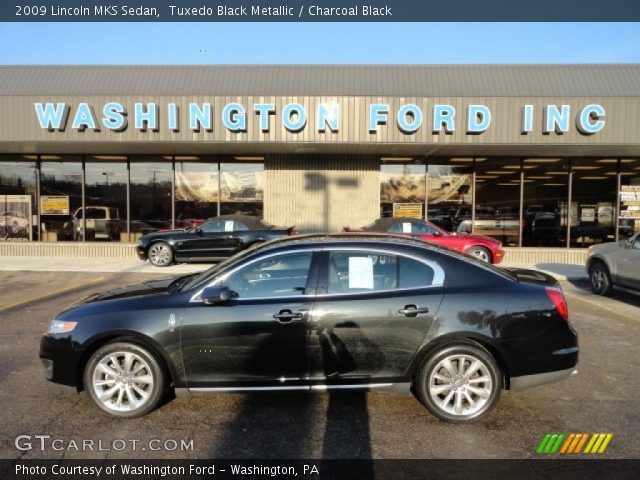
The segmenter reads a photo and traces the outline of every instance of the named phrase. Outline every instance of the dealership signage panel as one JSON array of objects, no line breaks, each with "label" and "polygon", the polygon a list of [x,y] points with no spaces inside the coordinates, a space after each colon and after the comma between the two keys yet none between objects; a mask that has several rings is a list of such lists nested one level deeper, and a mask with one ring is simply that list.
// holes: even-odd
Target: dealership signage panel
[{"label": "dealership signage panel", "polygon": [[[119,132],[131,129],[142,131],[158,131],[162,129],[178,132],[184,129],[195,132],[215,130],[215,116],[219,115],[220,127],[230,132],[240,133],[248,131],[248,116],[256,117],[256,126],[263,133],[271,132],[275,120],[288,132],[297,133],[312,127],[319,132],[339,132],[342,127],[341,105],[337,102],[317,104],[314,112],[301,103],[291,102],[278,109],[275,103],[254,103],[248,106],[238,102],[227,103],[216,113],[211,102],[189,103],[184,113],[177,103],[135,102],[132,109],[115,100],[99,105],[83,102],[74,105],[64,102],[35,102],[33,106],[39,128],[47,131],[84,130],[100,131],[104,129]],[[490,128],[495,115],[489,106],[482,104],[468,104],[461,113],[451,104],[431,104],[427,99],[419,103],[403,103],[394,111],[390,103],[373,103],[368,105],[364,124],[369,134],[377,134],[383,125],[395,128],[404,134],[411,135],[424,128],[426,114],[433,134],[451,134],[462,129],[466,135],[480,135]],[[590,103],[573,109],[567,104],[549,104],[536,111],[534,105],[526,104],[521,107],[519,130],[522,136],[539,129],[545,134],[564,134],[575,128],[581,135],[593,135],[604,129],[606,122],[606,110],[601,104]]]}]

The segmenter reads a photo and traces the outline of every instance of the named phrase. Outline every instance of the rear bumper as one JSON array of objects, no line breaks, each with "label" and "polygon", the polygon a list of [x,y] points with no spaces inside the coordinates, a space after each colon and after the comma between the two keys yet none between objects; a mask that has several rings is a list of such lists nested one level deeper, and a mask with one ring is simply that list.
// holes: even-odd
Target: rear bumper
[{"label": "rear bumper", "polygon": [[565,370],[549,372],[537,374],[514,377],[510,378],[510,391],[517,391],[545,384],[556,382],[564,379],[568,377],[577,375],[578,371],[577,367],[573,367]]}]

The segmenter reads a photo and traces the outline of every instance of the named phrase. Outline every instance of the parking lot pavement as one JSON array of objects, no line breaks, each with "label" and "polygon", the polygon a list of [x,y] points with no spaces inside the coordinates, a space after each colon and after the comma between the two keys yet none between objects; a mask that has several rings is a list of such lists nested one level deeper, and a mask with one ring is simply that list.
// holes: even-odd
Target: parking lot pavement
[{"label": "parking lot pavement", "polygon": [[[603,300],[590,294],[580,282],[564,283],[571,314],[571,321],[580,335],[581,353],[578,377],[514,394],[504,393],[495,411],[487,418],[471,425],[450,425],[434,419],[413,397],[384,393],[309,394],[305,393],[249,394],[226,394],[169,400],[164,406],[144,417],[127,421],[111,420],[92,407],[84,394],[77,395],[60,390],[43,379],[38,354],[39,338],[56,312],[94,291],[163,275],[120,273],[82,273],[0,272],[0,305],[10,305],[18,299],[37,294],[40,298],[0,311],[0,407],[4,413],[0,428],[0,458],[231,458],[525,458],[535,456],[536,447],[546,432],[613,432],[614,436],[602,458],[640,458],[640,438],[638,434],[640,385],[634,367],[640,363],[640,303],[636,297],[621,296]],[[153,439],[193,442],[193,450],[149,450],[160,446]],[[34,449],[20,452],[13,444],[17,435],[30,435]],[[94,442],[92,451],[77,451],[72,445],[81,445],[84,439]],[[35,435],[50,435],[42,452]],[[47,442],[60,438],[55,451]],[[113,440],[125,440],[125,450],[115,451],[123,444]]]}]

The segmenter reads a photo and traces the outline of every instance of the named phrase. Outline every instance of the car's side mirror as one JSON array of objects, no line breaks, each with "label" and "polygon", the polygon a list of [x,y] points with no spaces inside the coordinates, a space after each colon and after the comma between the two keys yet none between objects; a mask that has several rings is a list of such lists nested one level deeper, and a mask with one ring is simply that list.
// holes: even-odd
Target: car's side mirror
[{"label": "car's side mirror", "polygon": [[211,286],[204,289],[201,295],[202,302],[206,305],[217,305],[224,304],[230,301],[232,296],[229,288],[225,286]]}]

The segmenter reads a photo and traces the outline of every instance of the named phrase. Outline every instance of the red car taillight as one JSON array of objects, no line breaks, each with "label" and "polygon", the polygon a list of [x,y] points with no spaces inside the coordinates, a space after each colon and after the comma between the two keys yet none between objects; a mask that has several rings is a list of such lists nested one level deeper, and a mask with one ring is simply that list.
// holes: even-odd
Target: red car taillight
[{"label": "red car taillight", "polygon": [[564,320],[568,321],[569,314],[567,305],[566,300],[562,292],[559,288],[546,287],[545,289],[548,297],[554,305],[556,310],[559,314]]}]

